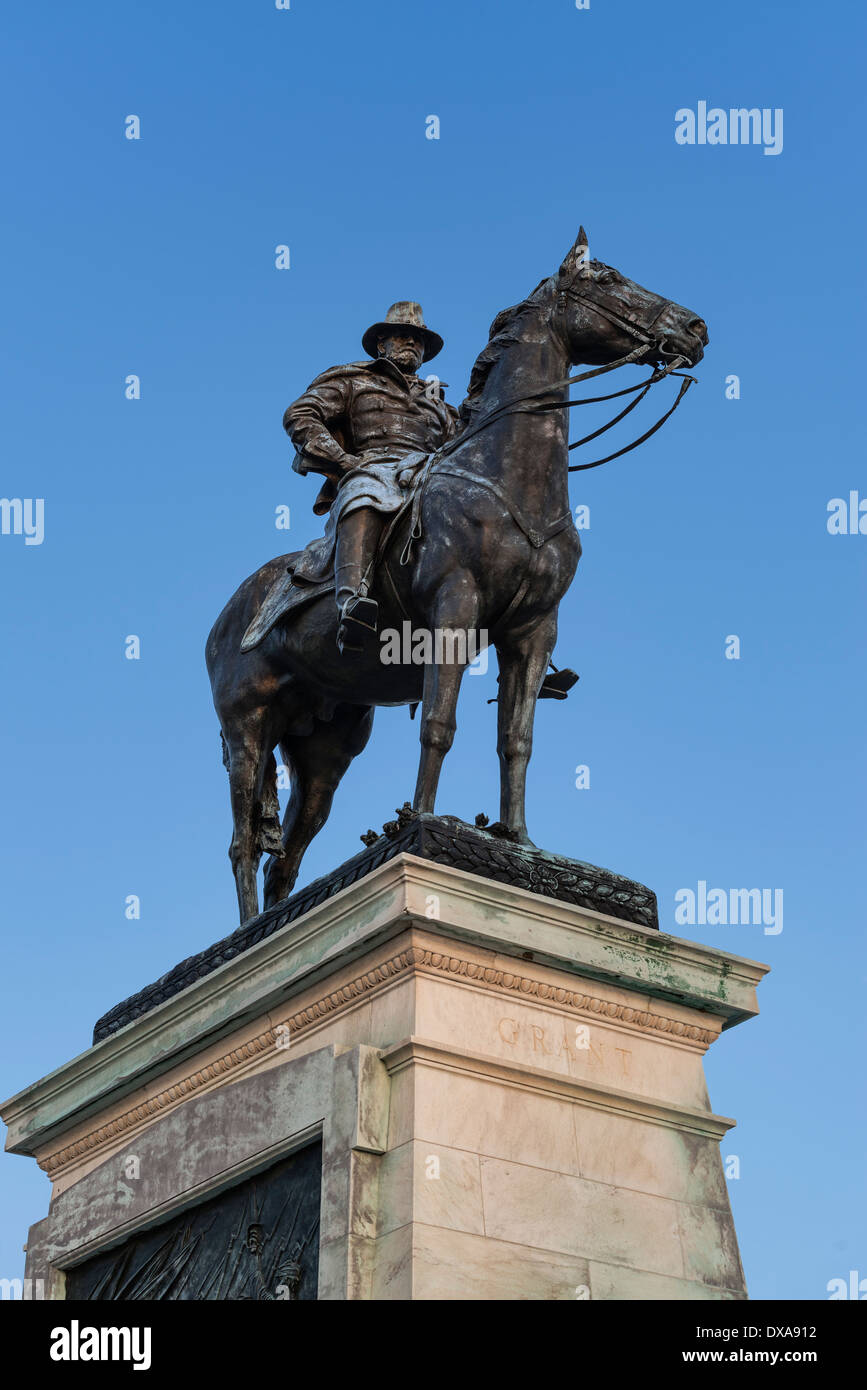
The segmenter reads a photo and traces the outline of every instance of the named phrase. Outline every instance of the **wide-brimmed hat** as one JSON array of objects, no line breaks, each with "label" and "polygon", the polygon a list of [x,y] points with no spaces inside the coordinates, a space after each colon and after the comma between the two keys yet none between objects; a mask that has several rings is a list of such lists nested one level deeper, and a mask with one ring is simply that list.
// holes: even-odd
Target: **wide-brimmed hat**
[{"label": "wide-brimmed hat", "polygon": [[397,328],[409,328],[418,333],[424,340],[424,352],[423,361],[428,361],[438,354],[444,345],[443,339],[424,324],[422,309],[419,303],[412,301],[398,301],[389,307],[385,320],[374,324],[363,334],[362,345],[368,355],[375,358],[377,354],[377,342],[380,337],[387,336]]}]

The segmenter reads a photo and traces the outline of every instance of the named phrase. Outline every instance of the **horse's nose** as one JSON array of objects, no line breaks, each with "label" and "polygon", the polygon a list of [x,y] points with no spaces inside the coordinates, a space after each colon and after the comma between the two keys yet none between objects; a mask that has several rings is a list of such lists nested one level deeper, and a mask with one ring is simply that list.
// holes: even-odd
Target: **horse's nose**
[{"label": "horse's nose", "polygon": [[709,341],[707,326],[704,320],[700,318],[694,318],[687,324],[687,331],[691,334],[699,338],[703,345],[707,346]]}]

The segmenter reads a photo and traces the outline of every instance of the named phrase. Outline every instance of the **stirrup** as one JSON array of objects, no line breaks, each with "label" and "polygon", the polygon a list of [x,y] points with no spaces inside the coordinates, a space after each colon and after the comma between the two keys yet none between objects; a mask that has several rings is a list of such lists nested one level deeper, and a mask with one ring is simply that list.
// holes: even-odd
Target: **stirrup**
[{"label": "stirrup", "polygon": [[369,645],[371,637],[376,635],[378,628],[378,606],[375,600],[365,596],[352,595],[343,603],[337,637],[337,644],[341,654],[348,652],[356,653],[365,651]]}]

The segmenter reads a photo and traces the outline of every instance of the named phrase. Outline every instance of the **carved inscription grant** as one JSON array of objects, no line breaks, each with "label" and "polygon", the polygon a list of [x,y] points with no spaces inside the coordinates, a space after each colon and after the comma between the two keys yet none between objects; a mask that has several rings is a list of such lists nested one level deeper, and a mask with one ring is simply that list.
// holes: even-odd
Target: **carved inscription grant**
[{"label": "carved inscription grant", "polygon": [[591,1066],[615,1072],[625,1078],[630,1075],[631,1050],[604,1041],[594,1036],[589,1025],[567,1018],[554,1021],[546,1019],[545,1024],[522,1022],[505,1015],[499,1021],[497,1029],[500,1039],[522,1055],[538,1062],[547,1057],[564,1058],[577,1064],[584,1060]]},{"label": "carved inscription grant", "polygon": [[320,1192],[322,1163],[321,1144],[310,1145],[251,1178],[67,1271],[67,1300],[312,1301],[317,1299]]}]

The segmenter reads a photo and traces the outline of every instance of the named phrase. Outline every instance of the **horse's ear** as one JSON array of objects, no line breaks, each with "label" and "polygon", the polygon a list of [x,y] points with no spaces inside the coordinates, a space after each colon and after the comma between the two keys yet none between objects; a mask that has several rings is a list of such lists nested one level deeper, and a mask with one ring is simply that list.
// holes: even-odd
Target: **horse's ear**
[{"label": "horse's ear", "polygon": [[560,267],[560,275],[567,283],[577,276],[584,278],[590,276],[588,238],[585,229],[581,226],[576,240]]}]

